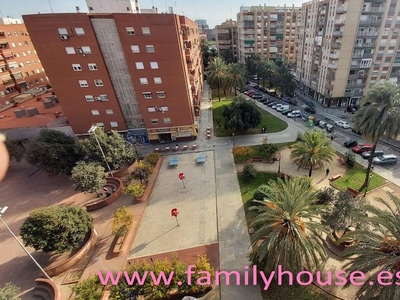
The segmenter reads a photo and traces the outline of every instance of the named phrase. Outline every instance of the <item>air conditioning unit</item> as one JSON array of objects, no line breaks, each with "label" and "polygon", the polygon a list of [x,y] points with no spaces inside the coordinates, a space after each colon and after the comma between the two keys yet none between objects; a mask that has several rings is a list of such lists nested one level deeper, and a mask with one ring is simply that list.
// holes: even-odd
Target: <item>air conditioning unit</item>
[{"label": "air conditioning unit", "polygon": [[76,53],[81,54],[83,54],[83,50],[79,48],[77,48],[76,51]]},{"label": "air conditioning unit", "polygon": [[60,35],[60,39],[63,40],[68,40],[68,35]]},{"label": "air conditioning unit", "polygon": [[101,97],[95,97],[95,100],[98,101],[102,101]]}]

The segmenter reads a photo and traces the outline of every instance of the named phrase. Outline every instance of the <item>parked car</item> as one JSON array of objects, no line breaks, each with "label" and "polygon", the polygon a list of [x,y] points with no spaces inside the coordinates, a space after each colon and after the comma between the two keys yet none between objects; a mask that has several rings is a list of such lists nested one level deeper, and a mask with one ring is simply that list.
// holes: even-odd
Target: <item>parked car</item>
[{"label": "parked car", "polygon": [[327,124],[325,121],[320,121],[318,125],[320,128],[325,129],[325,128]]},{"label": "parked car", "polygon": [[271,107],[277,104],[277,102],[273,101],[271,102],[270,102],[266,105],[269,107]]},{"label": "parked car", "polygon": [[251,95],[251,98],[256,99],[263,99],[263,95],[259,93],[255,93]]},{"label": "parked car", "polygon": [[398,160],[396,156],[392,154],[388,154],[390,155],[386,155],[378,156],[373,158],[373,163],[378,165],[393,164],[393,165],[397,163]]},{"label": "parked car", "polygon": [[296,110],[292,111],[293,112],[287,114],[287,117],[292,118],[300,117],[302,115],[300,111],[299,110]]},{"label": "parked car", "polygon": [[306,105],[310,107],[315,107],[315,104],[314,103],[310,101],[306,101]]},{"label": "parked car", "polygon": [[320,120],[318,119],[314,119],[313,122],[314,126],[319,126]]},{"label": "parked car", "polygon": [[289,104],[293,106],[297,106],[298,104],[298,103],[295,99],[291,98],[289,102]]},{"label": "parked car", "polygon": [[286,115],[293,111],[292,109],[288,109],[284,110],[280,113],[282,113],[282,115]]},{"label": "parked car", "polygon": [[270,104],[268,103],[273,102],[273,100],[269,99],[265,97],[261,100],[259,101],[265,105]]},{"label": "parked car", "polygon": [[352,112],[350,113],[355,114],[357,111],[357,107],[353,106],[347,106],[346,111],[348,112]]},{"label": "parked car", "polygon": [[373,146],[374,145],[368,144],[362,144],[360,145],[354,146],[352,149],[353,152],[359,154],[360,154],[367,151],[371,151]]},{"label": "parked car", "polygon": [[326,131],[329,132],[333,132],[334,130],[334,126],[330,124],[327,124],[326,127]]},{"label": "parked car", "polygon": [[259,90],[265,93],[266,91],[267,90],[263,87],[259,87]]},{"label": "parked car", "polygon": [[348,140],[344,142],[344,146],[347,148],[351,148],[358,145],[358,142],[355,140],[350,140],[352,139]]},{"label": "parked car", "polygon": [[285,110],[289,109],[289,105],[281,105],[278,109],[277,107],[277,111],[280,112],[284,111]]},{"label": "parked car", "polygon": [[248,84],[250,87],[253,87],[257,85],[256,83],[252,83],[252,82]]},{"label": "parked car", "polygon": [[314,107],[307,106],[305,109],[305,111],[312,114],[316,113],[316,108]]},{"label": "parked car", "polygon": [[352,128],[352,132],[357,134],[359,135],[363,134],[361,132],[356,130],[357,129]]},{"label": "parked car", "polygon": [[255,93],[255,91],[251,89],[250,89],[246,91],[245,90],[244,94],[249,95],[249,93]]},{"label": "parked car", "polygon": [[278,103],[274,105],[270,108],[277,110],[275,109],[277,109],[283,105]]},{"label": "parked car", "polygon": [[[362,158],[367,159],[369,159],[371,155],[371,151],[366,151],[368,152],[364,152],[361,154]],[[380,156],[384,155],[384,152],[380,150],[375,150],[374,155],[374,157]]]},{"label": "parked car", "polygon": [[277,94],[276,95],[276,90],[274,89],[267,89],[267,94],[271,95],[272,96],[276,96]]},{"label": "parked car", "polygon": [[351,128],[350,127],[350,126],[347,122],[339,120],[340,121],[335,121],[335,125],[336,125],[345,129]]}]

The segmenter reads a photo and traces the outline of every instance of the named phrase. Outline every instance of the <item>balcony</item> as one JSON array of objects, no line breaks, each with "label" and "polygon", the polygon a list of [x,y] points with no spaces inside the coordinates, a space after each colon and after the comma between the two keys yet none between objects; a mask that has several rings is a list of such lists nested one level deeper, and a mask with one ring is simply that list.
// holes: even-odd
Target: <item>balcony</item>
[{"label": "balcony", "polygon": [[325,15],[326,13],[326,9],[324,9],[320,11],[320,15]]},{"label": "balcony", "polygon": [[348,95],[348,97],[355,96],[363,96],[363,92],[345,92],[345,96],[347,97]]},{"label": "balcony", "polygon": [[355,44],[355,48],[375,48],[375,43],[371,42],[372,43],[357,43]]},{"label": "balcony", "polygon": [[378,34],[378,32],[373,31],[367,32],[369,31],[358,31],[357,34],[357,36],[377,36]]},{"label": "balcony", "polygon": [[347,8],[343,6],[339,6],[341,7],[337,7],[336,12],[338,14],[346,13],[347,12]]},{"label": "balcony", "polygon": [[365,20],[360,20],[359,25],[362,26],[377,26],[381,25],[382,21],[381,19],[376,20],[374,19],[369,19]]},{"label": "balcony", "polygon": [[337,68],[338,67],[334,64],[328,64],[328,68],[336,70]]},{"label": "balcony", "polygon": [[345,20],[339,19],[337,20],[335,20],[334,23],[336,25],[344,25],[345,24]]},{"label": "balcony", "polygon": [[331,83],[326,82],[325,87],[330,90],[332,90],[334,87],[335,86]]},{"label": "balcony", "polygon": [[6,36],[4,32],[5,31],[0,31],[0,39],[7,37]]},{"label": "balcony", "polygon": [[9,85],[14,83],[13,79],[9,78],[11,79],[4,80],[2,81],[3,85]]},{"label": "balcony", "polygon": [[339,55],[338,54],[330,53],[329,56],[330,59],[339,59]]},{"label": "balcony", "polygon": [[331,80],[335,80],[335,73],[331,72],[328,72],[326,76],[327,79]]},{"label": "balcony", "polygon": [[339,49],[341,47],[341,43],[337,43],[333,42],[335,43],[331,43],[331,48],[334,49]]},{"label": "balcony", "polygon": [[363,8],[362,13],[365,14],[372,13],[370,14],[375,14],[380,13],[378,14],[384,13],[384,9],[382,8],[374,7],[370,7],[372,8],[364,9]]},{"label": "balcony", "polygon": [[334,37],[342,37],[343,33],[342,31],[334,31],[333,34]]},{"label": "balcony", "polygon": [[10,48],[10,47],[7,41],[0,41],[0,49],[5,50],[11,49]]}]

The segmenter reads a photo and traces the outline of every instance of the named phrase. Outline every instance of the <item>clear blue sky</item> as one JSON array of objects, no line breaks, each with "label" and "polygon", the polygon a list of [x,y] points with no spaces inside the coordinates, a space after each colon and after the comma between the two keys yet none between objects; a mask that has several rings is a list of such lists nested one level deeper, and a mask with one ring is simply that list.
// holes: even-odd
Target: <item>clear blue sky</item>
[{"label": "clear blue sky", "polygon": [[[282,5],[292,6],[290,5],[301,6],[301,2],[309,2],[305,0],[261,0],[261,2],[251,2],[239,0],[176,0],[139,0],[141,7],[146,8],[157,7],[159,12],[165,12],[168,7],[172,6],[175,14],[183,14],[191,19],[206,19],[211,28],[230,18],[236,19],[236,15],[239,11],[242,5],[247,6],[264,4],[274,6]],[[10,0],[6,4],[0,5],[0,12],[2,17],[8,16],[18,18],[25,14],[50,13],[51,11],[49,1],[55,13],[68,12],[75,12],[75,6],[79,6],[82,12],[87,12],[87,8],[85,0],[16,0]],[[6,2],[6,0],[0,2]]]}]

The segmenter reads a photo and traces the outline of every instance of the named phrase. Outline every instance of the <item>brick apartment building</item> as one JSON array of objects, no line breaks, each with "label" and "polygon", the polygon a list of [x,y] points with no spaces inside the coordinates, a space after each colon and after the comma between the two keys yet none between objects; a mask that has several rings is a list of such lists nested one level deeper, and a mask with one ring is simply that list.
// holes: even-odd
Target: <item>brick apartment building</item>
[{"label": "brick apartment building", "polygon": [[0,18],[0,75],[1,79],[0,84],[0,105],[4,105],[10,101],[22,91],[38,87],[44,87],[48,82],[45,72],[35,50],[28,32],[25,26],[20,19],[6,18]]},{"label": "brick apartment building", "polygon": [[172,14],[144,14],[122,13],[89,14],[79,13],[66,13],[64,14],[43,14],[23,16],[33,42],[55,90],[67,118],[75,134],[86,134],[92,124],[103,125],[106,131],[115,130],[146,138],[153,142],[170,141],[195,138],[197,134],[196,116],[199,112],[203,86],[203,76],[198,25],[184,16]]}]

